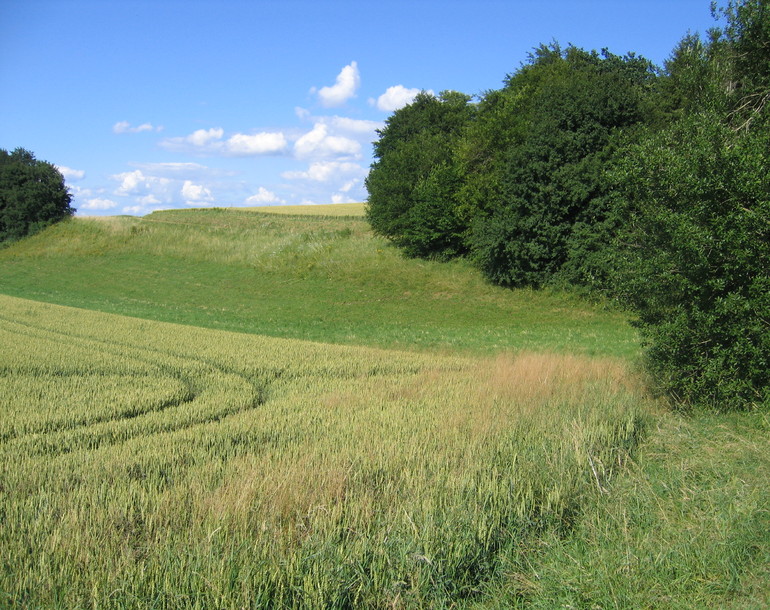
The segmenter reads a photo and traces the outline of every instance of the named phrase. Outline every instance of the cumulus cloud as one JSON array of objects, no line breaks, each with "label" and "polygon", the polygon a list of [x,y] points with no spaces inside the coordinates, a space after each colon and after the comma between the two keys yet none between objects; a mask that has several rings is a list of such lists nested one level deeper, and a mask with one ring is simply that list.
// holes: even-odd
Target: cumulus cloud
[{"label": "cumulus cloud", "polygon": [[227,154],[235,156],[247,156],[268,154],[282,152],[287,146],[287,140],[283,133],[277,132],[263,132],[252,135],[240,134],[236,134],[229,138],[225,144],[225,149]]},{"label": "cumulus cloud", "polygon": [[118,203],[112,200],[104,198],[93,198],[88,200],[79,206],[79,210],[103,211],[113,209],[118,207]]},{"label": "cumulus cloud", "polygon": [[[407,88],[400,84],[395,86],[390,87],[381,95],[376,100],[369,101],[381,111],[390,112],[400,109],[412,102],[417,95],[422,90],[415,88]],[[427,93],[434,95],[433,90],[428,90]]]},{"label": "cumulus cloud", "polygon": [[321,182],[326,182],[348,175],[365,175],[368,170],[355,163],[349,162],[327,161],[313,162],[309,167],[307,171],[288,171],[281,174],[283,178],[292,179],[300,179]]},{"label": "cumulus cloud", "polygon": [[65,166],[57,166],[56,167],[66,180],[73,181],[80,180],[85,177],[85,171],[73,169]]},{"label": "cumulus cloud", "polygon": [[313,157],[325,157],[334,156],[359,158],[361,153],[361,144],[357,141],[350,138],[330,134],[328,126],[320,122],[315,124],[312,130],[299,138],[294,145],[295,155],[302,160]]},{"label": "cumulus cloud", "polygon": [[148,131],[161,131],[163,127],[155,127],[150,123],[144,123],[133,128],[130,123],[126,121],[120,121],[115,124],[112,129],[114,133],[118,134],[131,133],[138,133]]},{"label": "cumulus cloud", "polygon": [[191,134],[183,138],[183,140],[192,145],[198,147],[203,147],[215,140],[219,140],[223,137],[224,131],[222,128],[212,128],[208,130],[202,129],[197,130]]},{"label": "cumulus cloud", "polygon": [[237,133],[224,140],[224,130],[219,128],[197,130],[188,136],[168,138],[159,143],[161,147],[171,151],[198,154],[239,157],[278,154],[284,151],[288,145],[286,137],[282,132],[262,132],[254,134]]},{"label": "cumulus cloud", "polygon": [[190,180],[185,180],[181,189],[181,194],[187,205],[197,205],[209,203],[213,201],[213,197],[211,191],[202,185],[195,184]]},{"label": "cumulus cloud", "polygon": [[140,170],[135,170],[130,172],[125,172],[111,176],[112,179],[120,183],[114,193],[119,196],[144,196],[152,194],[161,200],[169,201],[172,199],[171,190],[172,181],[168,178],[145,174]]},{"label": "cumulus cloud", "polygon": [[336,78],[335,84],[331,86],[326,86],[317,91],[318,96],[321,103],[324,107],[331,107],[343,105],[349,99],[355,96],[356,92],[360,85],[360,74],[358,69],[357,62],[353,61],[342,69]]},{"label": "cumulus cloud", "polygon": [[245,205],[281,204],[286,202],[283,199],[279,198],[275,193],[268,190],[263,187],[259,187],[258,192],[245,200]]}]

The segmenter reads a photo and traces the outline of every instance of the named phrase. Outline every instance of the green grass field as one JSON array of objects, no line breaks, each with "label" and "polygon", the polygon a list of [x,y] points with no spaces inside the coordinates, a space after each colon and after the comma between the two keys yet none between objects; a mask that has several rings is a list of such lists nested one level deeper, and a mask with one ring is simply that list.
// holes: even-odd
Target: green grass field
[{"label": "green grass field", "polygon": [[769,416],[761,412],[724,416],[677,413],[651,397],[637,368],[638,340],[621,313],[564,294],[490,288],[464,263],[441,264],[404,259],[357,217],[331,213],[308,216],[233,209],[162,212],[142,218],[74,219],[0,250],[0,578],[0,607],[117,608],[367,607],[760,608],[770,606]]},{"label": "green grass field", "polygon": [[479,274],[463,263],[444,264],[405,259],[383,240],[372,235],[364,219],[315,216],[291,217],[232,209],[175,211],[152,214],[144,218],[75,219],[0,252],[0,292],[13,296],[157,320],[280,337],[379,347],[496,353],[507,350],[531,349],[602,355],[633,355],[638,349],[637,337],[623,316],[562,295],[526,291],[514,292],[486,285]]}]

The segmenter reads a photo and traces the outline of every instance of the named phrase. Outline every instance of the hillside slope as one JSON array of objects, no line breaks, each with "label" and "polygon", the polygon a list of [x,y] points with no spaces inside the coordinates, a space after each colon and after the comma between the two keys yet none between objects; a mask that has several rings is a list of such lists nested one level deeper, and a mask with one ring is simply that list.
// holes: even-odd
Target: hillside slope
[{"label": "hillside slope", "polygon": [[603,355],[629,356],[638,350],[637,336],[624,317],[562,294],[527,291],[511,291],[487,285],[473,268],[462,262],[443,264],[406,259],[385,241],[373,235],[362,217],[283,216],[233,209],[158,212],[144,218],[122,217],[74,219],[0,251],[0,293],[19,297],[163,321],[251,333],[354,345],[495,353],[504,350],[532,349]]}]

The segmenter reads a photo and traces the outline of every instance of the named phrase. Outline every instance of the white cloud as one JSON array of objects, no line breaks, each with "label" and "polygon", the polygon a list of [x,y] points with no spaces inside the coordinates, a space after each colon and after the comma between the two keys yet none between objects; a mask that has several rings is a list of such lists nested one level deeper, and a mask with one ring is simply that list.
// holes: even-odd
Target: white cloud
[{"label": "white cloud", "polygon": [[202,185],[195,184],[189,180],[185,180],[181,190],[182,197],[184,198],[187,205],[198,205],[213,202],[213,197],[211,191]]},{"label": "white cloud", "polygon": [[364,120],[358,119],[354,119],[346,117],[334,116],[327,120],[330,125],[337,129],[354,134],[374,134],[376,130],[384,127],[384,123],[379,121]]},{"label": "white cloud", "polygon": [[[369,101],[381,111],[390,112],[397,110],[411,103],[421,90],[414,88],[409,89],[400,84],[388,88],[383,94],[378,97],[376,101],[371,100]],[[427,93],[434,95],[433,90],[428,90]]]},{"label": "white cloud", "polygon": [[252,134],[237,133],[224,140],[224,130],[219,128],[197,130],[188,136],[168,138],[159,143],[161,147],[171,151],[198,154],[240,157],[273,154],[279,154],[287,148],[288,144],[286,137],[282,132],[263,132]]},{"label": "white cloud", "polygon": [[278,153],[284,150],[287,146],[287,141],[283,133],[277,132],[263,132],[252,135],[240,134],[236,134],[229,138],[225,146],[227,154],[235,156],[247,156]]},{"label": "white cloud", "polygon": [[285,203],[284,199],[281,199],[274,193],[268,190],[263,187],[259,187],[258,192],[245,200],[245,204],[250,205],[280,204]]},{"label": "white cloud", "polygon": [[331,135],[327,126],[323,123],[316,123],[311,131],[300,137],[294,144],[295,155],[301,159],[313,157],[325,157],[334,156],[359,158],[361,153],[361,144],[355,140],[341,136]]},{"label": "white cloud", "polygon": [[85,176],[85,171],[73,169],[65,166],[57,166],[56,167],[66,180],[74,181],[83,179]]},{"label": "white cloud", "polygon": [[93,198],[88,200],[83,204],[82,203],[79,207],[80,210],[109,210],[118,207],[118,203],[112,200],[103,198]]},{"label": "white cloud", "polygon": [[343,105],[349,99],[355,96],[356,91],[360,85],[360,74],[357,66],[357,62],[353,61],[342,69],[336,78],[335,84],[331,86],[326,86],[317,91],[321,104],[325,107],[331,107]]},{"label": "white cloud", "polygon": [[212,168],[198,163],[186,162],[167,162],[163,163],[133,163],[129,164],[145,173],[153,176],[180,179],[199,179],[205,176],[233,176],[235,172],[216,168]]},{"label": "white cloud", "polygon": [[337,179],[345,175],[365,175],[368,170],[355,163],[349,162],[327,161],[313,162],[307,171],[288,171],[281,174],[283,178],[292,179],[300,179],[321,182],[326,182],[333,179]]},{"label": "white cloud", "polygon": [[112,126],[113,132],[117,134],[132,133],[138,133],[146,131],[161,131],[163,127],[155,127],[150,123],[144,123],[133,128],[130,123],[126,121],[121,121]]},{"label": "white cloud", "polygon": [[198,153],[207,153],[216,152],[216,149],[222,145],[221,139],[225,131],[221,128],[212,128],[210,129],[200,129],[195,131],[187,136],[166,138],[159,143],[159,147],[175,152]]},{"label": "white cloud", "polygon": [[224,134],[224,130],[221,128],[212,128],[207,130],[200,129],[185,137],[183,140],[195,147],[204,147],[212,141],[221,139]]},{"label": "white cloud", "polygon": [[346,203],[353,203],[354,201],[345,193],[337,193],[332,195],[331,199],[333,204]]},{"label": "white cloud", "polygon": [[132,195],[141,196],[145,196],[151,193],[165,201],[170,201],[172,198],[170,191],[172,181],[168,178],[144,174],[141,170],[133,170],[135,171],[120,173],[110,177],[120,183],[114,193],[120,196],[127,196]]},{"label": "white cloud", "polygon": [[139,205],[134,206],[127,206],[122,209],[122,213],[126,214],[135,215],[142,215],[148,211],[146,207]]},{"label": "white cloud", "polygon": [[139,197],[137,200],[141,205],[146,206],[158,204],[163,202],[157,198],[154,194],[149,194],[143,197]]}]

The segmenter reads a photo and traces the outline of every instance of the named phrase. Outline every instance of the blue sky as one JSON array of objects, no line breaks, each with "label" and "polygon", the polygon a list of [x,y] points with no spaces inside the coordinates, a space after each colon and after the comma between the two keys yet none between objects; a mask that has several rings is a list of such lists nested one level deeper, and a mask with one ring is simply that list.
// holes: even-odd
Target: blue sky
[{"label": "blue sky", "polygon": [[330,203],[365,200],[364,178],[371,162],[371,143],[386,118],[420,89],[437,92],[451,88],[474,96],[501,86],[506,74],[515,72],[535,46],[552,41],[621,54],[632,51],[660,65],[687,31],[704,33],[714,25],[707,0],[275,0],[152,0],[0,0],[0,149],[24,148],[60,167],[73,194],[78,214],[145,214],[160,208]]}]

